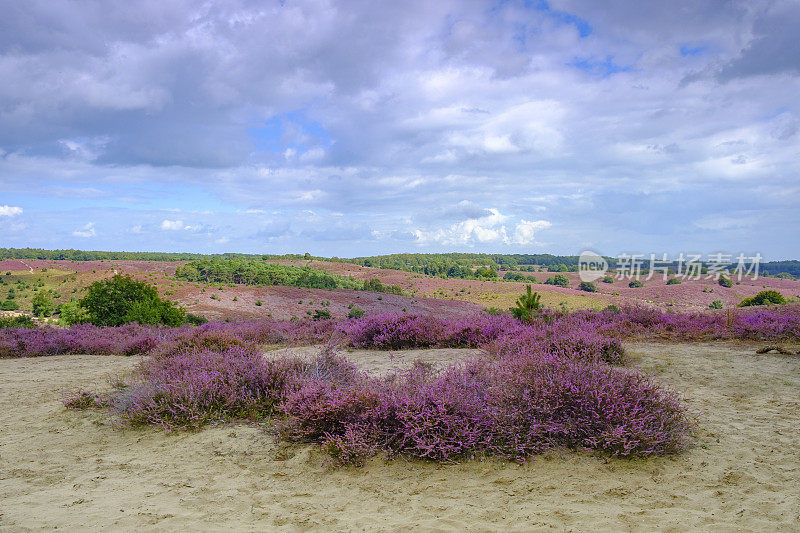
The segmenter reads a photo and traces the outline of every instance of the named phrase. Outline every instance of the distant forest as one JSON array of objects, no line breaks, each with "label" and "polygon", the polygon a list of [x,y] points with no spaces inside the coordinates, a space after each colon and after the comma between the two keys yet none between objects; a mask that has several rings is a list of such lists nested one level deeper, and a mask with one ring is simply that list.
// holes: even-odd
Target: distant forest
[{"label": "distant forest", "polygon": [[[564,272],[577,270],[579,257],[542,254],[423,253],[409,253],[349,258],[330,258],[313,256],[309,254],[247,254],[233,253],[213,254],[157,252],[125,252],[66,250],[49,250],[30,248],[0,248],[0,259],[61,260],[81,261],[104,260],[183,261],[208,260],[265,260],[276,259],[299,260],[316,260],[351,263],[366,266],[407,271],[433,276],[462,278],[491,277],[491,271],[497,272],[502,270],[535,271],[534,265],[550,272]],[[796,260],[761,262],[759,274],[763,276],[800,278],[800,261]],[[617,265],[617,259],[610,257],[604,257],[612,269]]]}]

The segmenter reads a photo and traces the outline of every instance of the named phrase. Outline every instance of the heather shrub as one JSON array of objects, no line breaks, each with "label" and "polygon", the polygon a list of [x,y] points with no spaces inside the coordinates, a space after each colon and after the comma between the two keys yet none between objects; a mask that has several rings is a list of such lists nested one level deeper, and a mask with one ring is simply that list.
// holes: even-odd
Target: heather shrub
[{"label": "heather shrub", "polygon": [[373,436],[360,427],[353,427],[347,426],[342,435],[326,435],[322,445],[322,450],[327,458],[327,464],[334,468],[346,466],[362,467],[368,459],[376,453],[376,447]]},{"label": "heather shrub", "polygon": [[680,278],[674,277],[668,280],[666,284],[668,285],[672,285],[681,284],[682,282],[682,280]]},{"label": "heather shrub", "polygon": [[551,356],[532,355],[491,361],[477,360],[454,366],[437,375],[421,364],[385,380],[370,379],[357,385],[311,382],[287,398],[285,408],[287,419],[282,433],[284,438],[322,443],[333,464],[363,464],[367,457],[379,451],[435,461],[447,461],[479,455],[493,455],[521,461],[554,446],[594,449],[621,456],[640,456],[677,452],[684,446],[691,426],[678,398],[639,375],[615,370],[603,365],[570,361]]},{"label": "heather shrub", "polygon": [[435,346],[440,339],[440,323],[432,318],[409,315],[398,315],[383,313],[348,321],[341,326],[343,331],[348,337],[354,347],[374,347],[384,349],[396,349]]},{"label": "heather shrub", "polygon": [[723,307],[723,303],[720,299],[716,299],[709,304],[709,308],[712,309],[722,309]]},{"label": "heather shrub", "polygon": [[104,398],[100,395],[84,390],[77,390],[66,394],[63,401],[64,406],[69,409],[78,410],[83,410],[91,408],[100,408],[107,407],[107,404]]},{"label": "heather shrub", "polygon": [[634,280],[629,283],[629,287],[632,288],[639,288],[644,286],[642,282],[638,280]]},{"label": "heather shrub", "polygon": [[283,394],[283,390],[292,373],[290,364],[284,361],[267,361],[255,350],[244,347],[232,347],[218,352],[203,350],[177,353],[169,357],[153,358],[143,362],[137,375],[109,396],[108,403],[127,426],[158,425],[167,430],[178,429],[196,429],[205,425],[230,419],[260,419],[268,416]]},{"label": "heather shrub", "polygon": [[611,284],[613,284],[615,280],[614,280],[613,276],[609,275],[605,275],[602,279],[601,281],[604,283]]}]

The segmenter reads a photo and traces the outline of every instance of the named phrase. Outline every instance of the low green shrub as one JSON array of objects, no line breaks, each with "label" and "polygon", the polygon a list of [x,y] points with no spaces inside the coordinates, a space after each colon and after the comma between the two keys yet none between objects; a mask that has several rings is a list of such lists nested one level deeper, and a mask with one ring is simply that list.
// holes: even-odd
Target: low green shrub
[{"label": "low green shrub", "polygon": [[597,289],[594,283],[588,282],[581,282],[578,289],[587,292],[595,292],[598,290]]},{"label": "low green shrub", "polygon": [[786,303],[786,299],[778,292],[774,290],[766,290],[768,291],[763,291],[752,297],[743,299],[738,306],[741,307],[765,305],[775,304],[776,305],[782,305]]}]

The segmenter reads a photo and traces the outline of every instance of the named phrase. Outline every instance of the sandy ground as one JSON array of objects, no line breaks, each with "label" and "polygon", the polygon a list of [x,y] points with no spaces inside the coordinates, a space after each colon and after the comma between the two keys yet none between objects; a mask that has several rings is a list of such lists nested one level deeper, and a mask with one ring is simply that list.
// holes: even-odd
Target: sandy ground
[{"label": "sandy ground", "polygon": [[[111,428],[103,413],[66,411],[59,402],[64,388],[105,387],[108,377],[135,365],[136,357],[66,356],[0,362],[0,531],[20,531],[45,529],[188,530],[428,530],[637,530],[798,531],[800,518],[800,357],[754,354],[754,345],[706,344],[630,344],[637,365],[685,395],[700,424],[695,447],[679,456],[641,460],[605,460],[586,453],[552,452],[524,466],[491,460],[444,466],[419,462],[372,460],[365,468],[325,471],[315,446],[281,447],[258,425],[237,424],[191,433],[165,435],[157,430],[118,431]],[[355,352],[347,354],[364,366],[380,371],[412,361],[416,354]],[[462,354],[443,351],[426,353],[427,358],[452,359]]]}]

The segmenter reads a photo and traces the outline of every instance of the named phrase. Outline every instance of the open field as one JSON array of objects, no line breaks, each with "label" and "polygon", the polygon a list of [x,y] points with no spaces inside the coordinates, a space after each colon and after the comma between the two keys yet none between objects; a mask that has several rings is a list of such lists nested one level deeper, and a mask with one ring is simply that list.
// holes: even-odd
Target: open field
[{"label": "open field", "polygon": [[[317,309],[327,309],[335,319],[347,316],[351,304],[363,309],[369,314],[383,312],[403,312],[439,316],[465,316],[483,308],[509,309],[524,290],[525,283],[438,278],[407,272],[326,261],[278,260],[273,262],[296,266],[306,266],[362,280],[377,278],[387,285],[400,285],[406,294],[401,296],[343,289],[329,290],[274,286],[260,287],[240,285],[233,286],[179,281],[172,278],[177,267],[186,262],[146,261],[86,261],[2,260],[0,264],[0,273],[9,285],[0,287],[0,300],[4,299],[9,288],[19,279],[32,287],[16,298],[21,310],[29,312],[33,285],[43,283],[39,290],[52,289],[58,296],[56,304],[82,297],[81,289],[95,281],[125,272],[155,285],[162,297],[172,300],[190,312],[215,320],[230,318],[248,319],[268,316],[283,319],[307,317]],[[720,299],[725,307],[731,307],[763,290],[777,290],[787,297],[800,297],[800,281],[772,278],[746,279],[730,288],[721,287],[713,280],[688,280],[676,285],[666,285],[660,276],[648,281],[640,288],[629,288],[626,281],[617,281],[613,284],[596,282],[598,293],[586,293],[575,288],[580,282],[577,273],[563,273],[570,281],[570,288],[541,284],[534,285],[534,289],[541,294],[543,304],[550,308],[583,309],[601,309],[611,304],[655,305],[674,310],[705,310],[712,301]],[[536,272],[535,276],[541,282],[556,273]]]},{"label": "open field", "polygon": [[[636,365],[685,396],[699,423],[695,446],[680,455],[637,460],[596,458],[587,453],[550,452],[525,465],[492,460],[450,465],[374,459],[363,469],[323,470],[318,446],[278,446],[263,425],[233,424],[192,433],[165,434],[156,429],[116,431],[103,413],[66,411],[61,404],[62,391],[79,387],[104,388],[109,377],[134,367],[139,357],[68,356],[0,360],[0,421],[5,429],[0,438],[0,529],[14,531],[45,528],[154,530],[265,529],[298,530],[333,528],[372,530],[510,529],[683,530],[698,529],[794,531],[800,518],[796,487],[800,486],[800,357],[755,354],[758,343],[633,343],[626,345]],[[464,354],[454,349],[425,352],[354,351],[346,355],[364,369],[377,372],[406,365],[419,354],[447,362]]]}]

